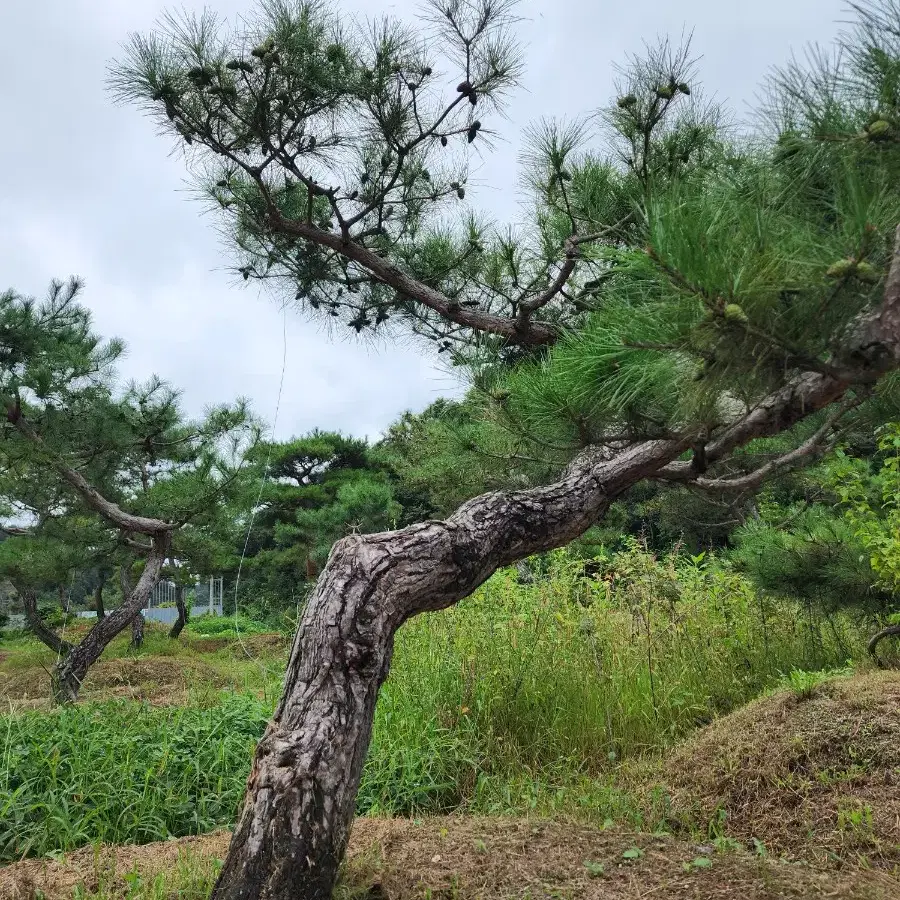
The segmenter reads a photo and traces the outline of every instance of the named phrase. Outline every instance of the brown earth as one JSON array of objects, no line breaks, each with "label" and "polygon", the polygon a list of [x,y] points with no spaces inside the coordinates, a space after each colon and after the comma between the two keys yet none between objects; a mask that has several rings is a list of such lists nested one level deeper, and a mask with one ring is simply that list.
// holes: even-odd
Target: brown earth
[{"label": "brown earth", "polygon": [[[842,898],[849,900],[890,900],[898,895],[899,882],[881,872],[816,872],[805,866],[760,858],[743,851],[716,852],[673,837],[594,829],[573,823],[522,819],[439,817],[421,820],[358,819],[354,827],[347,866],[336,897],[389,898],[393,900],[504,898],[597,898],[601,900],[635,900],[648,897],[702,900],[774,900],[778,898]],[[55,860],[28,860],[0,869],[1,900],[71,900],[79,888],[84,892],[104,888],[103,898],[125,898],[128,889],[127,874],[136,871],[145,883],[159,873],[190,872],[192,886],[205,885],[227,848],[228,832],[138,846],[85,848]],[[182,893],[169,881],[172,891],[158,896],[202,896]]]},{"label": "brown earth", "polygon": [[249,658],[284,656],[290,648],[292,637],[288,635],[277,633],[262,633],[233,638],[213,637],[207,638],[191,637],[189,641],[190,648],[196,652],[205,653],[213,653],[226,649],[235,657],[240,659]]},{"label": "brown earth", "polygon": [[770,851],[806,861],[817,866],[864,865],[900,874],[900,671],[872,673],[824,682],[805,698],[789,691],[762,698],[709,726],[682,744],[666,763],[665,775],[677,814],[696,824],[711,823],[745,842],[757,837]]},{"label": "brown earth", "polygon": [[260,633],[262,634],[251,635],[243,639],[244,648],[236,643],[232,645],[232,650],[237,654],[246,651],[253,655],[270,656],[278,656],[285,655],[290,649],[293,639],[293,635],[278,633]]},{"label": "brown earth", "polygon": [[[148,656],[101,660],[90,669],[80,692],[81,700],[96,699],[128,698],[170,703],[183,701],[189,688],[201,684],[223,688],[228,682],[215,669],[199,660],[183,657]],[[41,705],[50,701],[50,674],[43,666],[33,666],[0,674],[0,697],[18,707]]]}]

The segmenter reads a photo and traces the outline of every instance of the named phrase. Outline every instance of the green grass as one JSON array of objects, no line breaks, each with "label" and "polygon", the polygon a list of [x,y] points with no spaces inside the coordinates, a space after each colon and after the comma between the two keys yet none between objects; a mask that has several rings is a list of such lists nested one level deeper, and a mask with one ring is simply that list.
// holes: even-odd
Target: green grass
[{"label": "green grass", "polygon": [[739,574],[714,568],[701,569],[673,558],[658,561],[636,548],[616,558],[613,580],[583,579],[579,567],[564,552],[556,555],[548,577],[524,587],[510,570],[496,574],[478,593],[451,610],[414,619],[399,633],[392,672],[383,689],[375,727],[373,754],[392,751],[399,758],[430,734],[448,748],[465,747],[457,756],[469,783],[467,796],[492,804],[490,781],[504,786],[527,778],[553,789],[569,788],[584,776],[601,776],[621,761],[660,753],[701,725],[776,686],[793,670],[838,669],[853,653],[862,654],[864,635],[847,616],[825,622],[812,621],[796,603],[764,601]]},{"label": "green grass", "polygon": [[239,636],[248,636],[272,631],[271,627],[242,615],[227,615],[223,616],[204,615],[189,619],[186,628],[188,632],[200,637],[207,638],[212,637],[235,638]]},{"label": "green grass", "polygon": [[[113,871],[99,855],[95,860],[94,887],[76,886],[71,900],[147,900],[208,900],[221,864],[220,860],[188,852],[180,854],[175,864],[170,870],[151,875],[142,874],[135,869],[124,873]],[[125,882],[124,895],[121,887],[120,882]]]},{"label": "green grass", "polygon": [[[560,812],[651,827],[667,817],[667,797],[654,784],[654,759],[692,730],[791,678],[790,672],[837,669],[863,650],[865,635],[847,616],[820,622],[805,606],[762,599],[740,575],[714,566],[703,568],[675,557],[657,560],[636,547],[615,557],[602,578],[584,579],[580,563],[562,552],[552,557],[547,575],[530,585],[519,584],[512,570],[496,574],[479,592],[452,610],[414,619],[399,632],[391,675],[383,687],[359,797],[360,813],[413,814],[462,810],[481,813]],[[155,708],[134,703],[93,703],[49,713],[31,712],[0,717],[0,859],[43,853],[97,841],[140,842],[200,832],[234,821],[253,750],[277,694],[278,664],[271,661],[261,668],[226,648],[201,657],[237,684],[265,688],[265,698],[220,694],[183,709]],[[175,646],[162,635],[150,635],[141,653],[196,654],[189,641]]]},{"label": "green grass", "polygon": [[125,701],[70,706],[50,713],[30,712],[4,717],[0,763],[0,859],[7,861],[24,856],[74,848],[90,842],[137,843],[204,832],[233,821],[241,797],[253,747],[262,733],[270,709],[253,697],[232,695],[210,708],[153,707]]}]

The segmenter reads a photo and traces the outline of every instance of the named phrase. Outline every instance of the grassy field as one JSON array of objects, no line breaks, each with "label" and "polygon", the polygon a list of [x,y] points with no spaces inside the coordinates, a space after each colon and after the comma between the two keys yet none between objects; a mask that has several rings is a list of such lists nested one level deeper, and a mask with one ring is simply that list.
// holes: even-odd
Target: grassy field
[{"label": "grassy field", "polygon": [[[648,832],[677,828],[705,836],[716,823],[715,809],[691,816],[674,809],[660,762],[666,753],[702,726],[783,684],[790,694],[812,690],[823,677],[803,673],[848,671],[848,660],[861,660],[868,628],[845,614],[826,619],[795,603],[763,598],[735,572],[674,557],[658,560],[636,547],[588,578],[581,562],[559,552],[531,584],[521,584],[513,570],[499,573],[471,598],[452,610],[415,619],[399,635],[392,674],[383,688],[357,809],[367,816],[481,815],[574,817],[593,826],[635,828]],[[141,651],[129,652],[126,637],[116,640],[85,684],[83,703],[54,711],[46,700],[50,654],[25,636],[0,643],[0,691],[10,710],[0,718],[0,861],[90,846],[145,843],[211,831],[233,823],[254,747],[278,696],[290,639],[229,619],[194,622],[178,642],[151,628]],[[196,875],[200,897],[211,875]]]}]

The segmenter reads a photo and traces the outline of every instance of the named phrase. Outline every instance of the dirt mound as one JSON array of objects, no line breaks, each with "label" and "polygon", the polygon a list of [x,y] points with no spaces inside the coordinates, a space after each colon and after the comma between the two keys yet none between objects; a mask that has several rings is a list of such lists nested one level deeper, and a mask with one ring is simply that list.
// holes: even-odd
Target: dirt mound
[{"label": "dirt mound", "polygon": [[191,637],[189,641],[190,648],[195,652],[209,654],[218,652],[228,647],[232,643],[232,639],[221,637],[207,637],[203,638]]},{"label": "dirt mound", "polygon": [[[452,817],[415,820],[358,819],[353,829],[348,863],[335,898],[381,897],[396,900],[495,898],[545,898],[576,897],[603,900],[634,900],[648,896],[710,900],[834,897],[885,900],[896,896],[897,882],[881,873],[814,873],[807,868],[735,852],[716,854],[674,838],[595,829],[569,823],[514,819]],[[129,885],[124,876],[136,871],[145,884],[159,873],[167,873],[164,896],[178,896],[178,886],[207,884],[227,847],[228,833],[139,846],[86,848],[57,860],[30,860],[0,869],[0,896],[8,900],[29,900],[38,895],[50,900],[71,900],[78,885],[88,890],[105,889],[104,898],[125,898]]]},{"label": "dirt mound", "polygon": [[[132,698],[152,700],[156,702],[180,702],[189,688],[201,685],[224,686],[226,682],[216,670],[200,661],[182,657],[149,656],[101,660],[90,669],[80,692],[81,699]],[[50,696],[50,673],[43,666],[24,668],[9,674],[0,673],[0,697],[8,701],[48,700]]]},{"label": "dirt mound", "polygon": [[704,826],[707,822],[744,841],[759,839],[770,850],[820,865],[837,864],[871,865],[900,874],[900,672],[881,672],[822,682],[806,697],[787,691],[763,698],[712,724],[687,742],[669,759],[665,770],[676,813]]},{"label": "dirt mound", "polygon": [[293,639],[292,635],[272,632],[253,635],[244,638],[244,645],[251,654],[263,656],[273,656],[286,655],[290,649]]},{"label": "dirt mound", "polygon": [[0,699],[3,703],[35,699],[44,699],[50,697],[50,676],[48,670],[40,666],[29,666],[10,672],[0,672]]},{"label": "dirt mound", "polygon": [[123,695],[146,699],[157,697],[163,692],[183,692],[200,685],[224,686],[226,682],[216,670],[202,661],[181,657],[146,657],[124,658],[100,662],[90,670],[82,688],[85,697],[93,693],[102,692],[118,696]]},{"label": "dirt mound", "polygon": [[186,643],[194,652],[211,654],[227,649],[233,657],[241,659],[249,658],[283,656],[289,650],[292,640],[291,636],[273,632],[238,636],[216,637],[199,637],[191,635]]}]

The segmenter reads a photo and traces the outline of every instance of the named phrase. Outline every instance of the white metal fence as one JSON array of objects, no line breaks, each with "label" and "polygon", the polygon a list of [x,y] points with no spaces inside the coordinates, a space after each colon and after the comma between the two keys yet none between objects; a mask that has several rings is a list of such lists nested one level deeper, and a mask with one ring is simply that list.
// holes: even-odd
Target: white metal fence
[{"label": "white metal fence", "polygon": [[[185,587],[185,603],[190,610],[190,616],[211,615],[221,616],[224,612],[224,580],[222,576],[212,576],[207,580],[200,581],[191,587]],[[151,594],[147,608],[142,609],[142,613],[146,619],[168,625],[174,624],[178,617],[176,602],[177,585],[172,580],[162,579],[155,586]],[[96,618],[96,611],[82,611],[77,614],[82,618]]]}]

